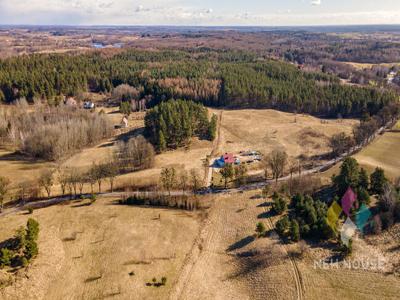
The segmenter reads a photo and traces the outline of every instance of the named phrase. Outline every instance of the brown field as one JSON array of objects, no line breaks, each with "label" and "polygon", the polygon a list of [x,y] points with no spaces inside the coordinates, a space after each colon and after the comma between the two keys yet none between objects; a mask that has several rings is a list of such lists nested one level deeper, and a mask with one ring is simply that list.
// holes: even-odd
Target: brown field
[{"label": "brown field", "polygon": [[[393,132],[386,132],[361,151],[354,156],[362,167],[364,167],[368,172],[373,172],[376,167],[380,167],[384,169],[387,177],[392,180],[400,177],[400,156],[399,152],[400,144],[400,132],[391,131]],[[338,174],[340,165],[338,165],[323,174],[323,177],[329,179],[334,174]],[[399,127],[400,122],[398,122],[395,128]]]},{"label": "brown field", "polygon": [[[315,299],[396,299],[400,291],[400,277],[371,271],[351,270],[341,267],[328,270],[314,267],[314,261],[331,256],[330,248],[312,245],[303,260],[290,258],[287,254],[297,249],[295,245],[283,245],[271,230],[265,238],[254,238],[255,223],[262,221],[270,231],[277,218],[270,215],[270,200],[263,200],[256,191],[239,194],[216,195],[205,220],[201,223],[200,214],[173,210],[112,205],[112,199],[100,199],[90,207],[77,202],[34,211],[33,217],[40,221],[41,231],[39,240],[40,254],[27,271],[28,280],[23,271],[18,277],[17,288],[11,287],[2,289],[1,299],[88,299],[112,297],[118,299]],[[28,215],[16,214],[0,218],[0,241],[12,235],[17,227],[25,224]],[[352,259],[356,260],[366,253],[373,258],[376,252],[384,258],[391,254],[390,249],[385,252],[362,240],[353,242],[355,250]],[[146,287],[146,282],[166,276],[168,280],[166,287]],[[135,275],[128,275],[133,271]]]},{"label": "brown field", "polygon": [[377,64],[369,63],[365,63],[347,62],[343,62],[343,63],[351,66],[358,70],[370,69],[375,66],[381,66],[391,68],[391,67],[400,65],[400,62],[386,63]]},{"label": "brown field", "polygon": [[328,139],[333,135],[342,132],[350,134],[353,126],[357,121],[348,119],[346,120],[325,120],[306,115],[281,112],[274,110],[250,110],[226,110],[222,112],[221,139],[218,149],[221,154],[225,152],[238,152],[244,150],[255,150],[264,153],[268,153],[277,147],[283,149],[288,153],[290,157],[296,157],[302,154],[308,157],[316,156],[329,152],[328,143]]},{"label": "brown field", "polygon": [[[0,291],[0,299],[103,299],[114,295],[114,299],[165,299],[178,275],[181,267],[196,238],[200,223],[200,214],[176,210],[141,208],[115,205],[113,199],[100,199],[94,204],[88,207],[78,202],[37,210],[30,216],[20,213],[0,218],[0,242],[12,236],[17,228],[25,224],[28,217],[33,217],[40,222],[39,253],[32,266],[27,269],[25,277],[23,272],[17,276],[17,283]],[[163,287],[149,287],[145,284],[152,281],[155,276],[159,282],[163,276],[167,277],[167,285]],[[134,275],[128,274],[134,271]]]}]

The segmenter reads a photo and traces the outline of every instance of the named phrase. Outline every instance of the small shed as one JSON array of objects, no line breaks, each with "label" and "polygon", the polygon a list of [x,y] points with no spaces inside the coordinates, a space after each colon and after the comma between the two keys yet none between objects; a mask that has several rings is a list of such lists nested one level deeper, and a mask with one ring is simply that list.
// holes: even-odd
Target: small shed
[{"label": "small shed", "polygon": [[68,97],[64,102],[65,105],[69,107],[77,107],[77,102],[74,98],[70,97]]},{"label": "small shed", "polygon": [[129,124],[128,120],[126,116],[124,116],[121,122],[121,127],[124,128],[128,128]]}]

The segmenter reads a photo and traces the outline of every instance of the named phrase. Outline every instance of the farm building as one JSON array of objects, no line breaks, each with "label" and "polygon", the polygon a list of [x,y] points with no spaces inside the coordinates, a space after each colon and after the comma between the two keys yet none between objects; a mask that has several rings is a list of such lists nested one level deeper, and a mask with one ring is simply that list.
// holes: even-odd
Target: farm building
[{"label": "farm building", "polygon": [[64,104],[69,107],[77,107],[77,102],[74,98],[70,97],[69,97],[65,99]]},{"label": "farm building", "polygon": [[225,153],[225,154],[221,156],[218,160],[215,161],[216,166],[221,168],[225,166],[227,164],[240,164],[240,160],[237,158],[231,153]]}]

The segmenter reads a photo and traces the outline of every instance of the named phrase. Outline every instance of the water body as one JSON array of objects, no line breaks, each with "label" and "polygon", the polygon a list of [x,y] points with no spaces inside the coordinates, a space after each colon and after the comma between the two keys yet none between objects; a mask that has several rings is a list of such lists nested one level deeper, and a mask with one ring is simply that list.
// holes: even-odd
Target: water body
[{"label": "water body", "polygon": [[118,43],[111,45],[106,45],[102,43],[92,43],[92,47],[96,49],[102,49],[107,47],[108,48],[121,48],[123,47],[123,43]]}]

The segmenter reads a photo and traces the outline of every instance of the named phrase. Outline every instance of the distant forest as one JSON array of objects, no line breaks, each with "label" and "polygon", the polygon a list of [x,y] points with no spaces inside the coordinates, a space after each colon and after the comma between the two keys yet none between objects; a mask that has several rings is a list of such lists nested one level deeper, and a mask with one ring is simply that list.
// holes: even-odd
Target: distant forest
[{"label": "distant forest", "polygon": [[137,100],[146,99],[146,107],[152,107],[169,99],[191,100],[208,106],[238,108],[271,108],[286,111],[293,111],[333,117],[340,115],[344,117],[357,116],[367,113],[374,115],[387,104],[394,101],[397,97],[394,93],[371,87],[357,87],[340,85],[338,77],[323,73],[303,72],[294,65],[245,52],[231,51],[213,51],[204,49],[189,51],[149,51],[129,50],[117,53],[102,51],[85,54],[45,54],[15,57],[0,61],[0,101],[9,103],[24,96],[30,102],[34,97],[45,98],[51,104],[57,103],[57,96],[62,95],[72,96],[84,91],[101,92],[110,92],[119,85],[128,84],[140,91]]}]

